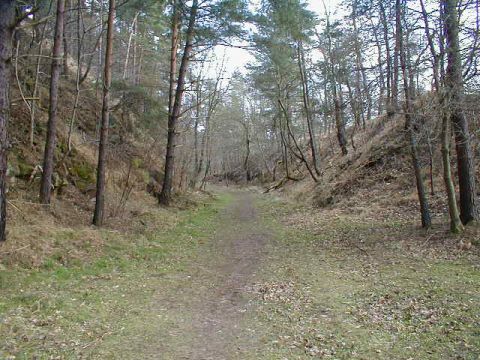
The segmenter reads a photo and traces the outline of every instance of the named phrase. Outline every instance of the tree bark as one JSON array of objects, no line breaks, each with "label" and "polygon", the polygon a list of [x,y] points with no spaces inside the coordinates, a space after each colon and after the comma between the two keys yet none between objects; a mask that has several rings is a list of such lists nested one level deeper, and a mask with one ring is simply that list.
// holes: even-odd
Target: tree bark
[{"label": "tree bark", "polygon": [[404,15],[402,9],[403,5],[400,0],[396,0],[396,17],[397,25],[396,42],[398,45],[398,52],[403,79],[403,86],[405,98],[405,103],[404,107],[405,113],[405,128],[407,132],[407,136],[410,146],[411,158],[415,176],[418,196],[420,207],[422,228],[431,228],[431,218],[429,205],[423,180],[420,162],[418,154],[418,150],[413,121],[414,117],[414,111],[412,101],[412,95],[411,88],[409,84],[409,71],[411,72],[409,61],[407,59],[404,43],[402,27],[402,20]]},{"label": "tree bark", "polygon": [[383,37],[385,45],[386,57],[386,96],[387,100],[385,106],[388,114],[391,115],[393,106],[392,99],[392,92],[391,87],[392,79],[391,62],[392,64],[391,57],[391,52],[389,39],[388,32],[388,23],[386,15],[385,6],[384,8],[383,0],[378,1],[379,6],[380,18],[382,24],[383,32]]},{"label": "tree bark", "polygon": [[180,37],[179,36],[181,16],[180,17],[181,12],[179,6],[178,0],[173,0],[173,8],[172,31],[171,45],[170,56],[170,62],[169,85],[169,117],[172,115],[175,98],[175,88],[177,72],[177,52],[178,50]]},{"label": "tree bark", "polygon": [[[73,7],[72,1],[70,0],[68,4],[68,6],[65,2],[65,7],[69,6],[68,7],[68,11],[66,8],[65,10],[64,21],[62,38],[63,44],[63,74],[67,77],[69,76],[68,57],[69,52],[68,33],[68,25]],[[80,9],[77,10],[80,11]]]},{"label": "tree bark", "polygon": [[447,195],[450,220],[450,229],[452,233],[460,233],[463,229],[463,225],[460,219],[457,203],[455,186],[452,177],[451,167],[450,144],[451,139],[449,119],[445,99],[445,95],[440,82],[440,62],[441,54],[437,53],[430,28],[428,16],[425,5],[423,0],[420,0],[421,9],[425,27],[425,33],[432,58],[432,72],[434,88],[436,92],[440,107],[439,113],[442,118],[441,143],[443,171],[443,178]]},{"label": "tree bark", "polygon": [[128,44],[127,47],[125,61],[124,65],[123,72],[122,80],[126,81],[127,77],[128,65],[130,56],[130,52],[132,41],[134,35],[136,22],[140,12],[137,12],[134,17],[129,34]]},{"label": "tree bark", "polygon": [[253,179],[251,179],[250,167],[250,163],[251,145],[250,132],[248,123],[244,123],[241,125],[243,125],[245,133],[245,145],[246,153],[243,165],[246,177],[247,182],[249,182]]},{"label": "tree bark", "polygon": [[164,170],[164,179],[161,192],[158,199],[160,204],[168,206],[171,200],[174,171],[176,134],[176,127],[181,114],[181,109],[183,97],[185,90],[185,79],[190,60],[191,52],[193,48],[193,41],[198,5],[198,0],[193,0],[190,12],[189,24],[187,29],[185,46],[179,71],[177,85],[171,113],[169,114],[168,125],[168,132],[166,158]]},{"label": "tree bark", "polygon": [[[444,176],[443,176],[447,194],[448,204],[450,219],[450,229],[452,233],[460,233],[463,229],[463,225],[461,221],[456,199],[456,195],[455,186],[452,177],[450,159],[450,141],[451,137],[449,124],[450,120],[447,114],[443,113],[442,120],[442,131],[441,135],[442,147],[442,159]],[[444,112],[447,110],[443,108]]]},{"label": "tree bark", "polygon": [[50,204],[51,200],[52,187],[52,181],[54,166],[54,160],[56,144],[57,111],[58,101],[58,91],[60,76],[62,69],[62,45],[65,5],[65,0],[58,0],[57,7],[55,31],[52,55],[50,91],[49,118],[47,127],[47,131],[43,163],[43,170],[40,188],[40,202],[43,204]]},{"label": "tree bark", "polygon": [[342,110],[341,91],[341,87],[339,92],[337,86],[337,73],[333,60],[332,39],[330,31],[330,21],[327,15],[327,25],[328,47],[328,54],[329,68],[333,93],[334,109],[335,122],[336,126],[338,143],[344,156],[348,154],[347,144],[347,140],[345,132],[345,122],[343,118]]},{"label": "tree bark", "polygon": [[10,98],[9,100],[11,68],[12,46],[12,40],[15,22],[15,9],[16,1],[12,0],[2,0],[0,3],[0,242],[6,241],[6,212],[7,164],[7,155],[9,147],[7,132],[7,127],[9,119]]},{"label": "tree bark", "polygon": [[[401,58],[402,54],[400,53],[406,49],[400,49],[403,47],[402,31],[401,14],[397,8],[396,14],[395,25],[395,43],[393,65],[392,95],[392,109],[393,113],[397,113],[399,109],[399,87],[400,69],[399,62],[401,62],[400,56]],[[400,2],[396,1],[397,7]]]},{"label": "tree bark", "polygon": [[317,175],[321,175],[319,170],[320,164],[318,156],[317,145],[313,123],[310,101],[310,97],[308,83],[308,79],[307,74],[305,68],[305,60],[303,50],[303,45],[301,41],[297,41],[297,54],[299,70],[302,84],[302,91],[304,107],[307,123],[311,152],[313,164],[314,169]]},{"label": "tree bark", "polygon": [[93,220],[93,224],[97,226],[102,226],[104,218],[105,196],[105,190],[106,155],[108,143],[109,119],[110,111],[109,107],[111,78],[111,71],[113,56],[113,42],[114,30],[115,8],[115,0],[109,0],[109,6],[107,32],[103,88],[102,117],[101,121],[100,138],[98,156],[96,194],[96,200]]},{"label": "tree bark", "polygon": [[[342,115],[342,111],[341,106],[342,106],[341,101],[336,93],[338,92],[335,88],[334,93],[334,104],[335,120],[337,132],[337,137],[342,153],[344,156],[348,154],[347,143],[345,128],[345,123]],[[336,88],[336,85],[333,86]]]},{"label": "tree bark", "polygon": [[455,136],[457,159],[457,166],[460,195],[460,217],[464,225],[479,220],[478,202],[476,198],[476,189],[474,161],[470,141],[469,125],[463,109],[463,105],[464,90],[461,57],[459,39],[459,30],[457,6],[458,0],[442,0],[446,40],[447,62],[447,67],[445,81],[448,102],[448,106],[450,110],[450,119],[452,123]]}]

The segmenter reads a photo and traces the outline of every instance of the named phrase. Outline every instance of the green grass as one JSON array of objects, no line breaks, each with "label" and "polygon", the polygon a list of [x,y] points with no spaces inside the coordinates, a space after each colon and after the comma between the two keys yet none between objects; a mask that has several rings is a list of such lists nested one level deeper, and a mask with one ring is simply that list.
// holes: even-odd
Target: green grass
[{"label": "green grass", "polygon": [[[271,359],[295,359],[315,357],[342,359],[450,359],[479,359],[480,353],[480,275],[477,261],[467,257],[454,259],[414,257],[399,250],[397,245],[403,230],[396,225],[361,221],[348,221],[348,217],[334,221],[322,223],[321,215],[314,215],[322,225],[322,231],[316,235],[306,226],[284,226],[281,221],[298,211],[297,206],[264,198],[258,202],[264,214],[266,225],[276,233],[276,241],[269,248],[269,261],[262,275],[267,294],[256,300],[259,315],[250,321],[263,324],[265,349],[260,358]],[[360,237],[369,255],[348,246],[348,242]],[[389,244],[382,245],[384,233],[390,233]],[[279,289],[279,284],[283,284],[284,289]]]},{"label": "green grass", "polygon": [[[121,336],[137,326],[140,320],[138,315],[152,300],[152,294],[157,291],[163,276],[181,273],[202,244],[210,238],[215,230],[215,221],[218,211],[232,200],[228,195],[221,195],[210,203],[178,213],[180,220],[176,226],[166,231],[152,228],[137,234],[124,235],[103,230],[102,234],[107,240],[106,245],[98,257],[85,263],[77,262],[62,265],[60,256],[49,257],[39,268],[29,269],[20,267],[0,269],[0,290],[2,294],[0,302],[0,358],[25,359],[75,358],[103,352],[106,358],[114,357],[115,348],[106,346],[99,350],[108,337]],[[69,233],[61,233],[55,241],[68,241]],[[150,318],[145,327],[152,322]]]},{"label": "green grass", "polygon": [[[445,256],[443,252],[425,257],[423,252],[407,251],[401,240],[413,232],[394,221],[381,223],[344,214],[338,218],[329,218],[327,212],[310,212],[299,206],[265,196],[257,196],[257,206],[262,224],[257,224],[259,232],[270,234],[261,268],[251,289],[243,295],[250,300],[238,336],[255,336],[260,345],[243,353],[241,359],[303,359],[311,358],[350,359],[479,359],[480,353],[480,273],[476,256]],[[177,225],[165,231],[155,228],[140,229],[137,233],[126,235],[104,230],[101,235],[109,240],[100,254],[86,263],[71,261],[65,267],[60,253],[54,256],[35,269],[9,268],[0,271],[0,339],[0,358],[32,359],[71,358],[96,358],[100,359],[158,357],[175,360],[176,350],[188,348],[190,334],[181,334],[195,316],[192,295],[203,299],[216,283],[218,274],[211,272],[229,257],[211,240],[219,227],[230,225],[231,218],[217,214],[232,201],[232,195],[226,192],[207,205],[179,212]],[[286,226],[285,219],[298,219]],[[60,235],[58,241],[68,241]]]}]

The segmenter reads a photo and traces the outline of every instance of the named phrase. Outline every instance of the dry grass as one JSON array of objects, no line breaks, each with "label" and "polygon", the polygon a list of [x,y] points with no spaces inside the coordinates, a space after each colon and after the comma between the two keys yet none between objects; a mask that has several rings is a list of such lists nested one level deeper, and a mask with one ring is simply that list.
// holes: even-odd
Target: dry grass
[{"label": "dry grass", "polygon": [[108,241],[108,233],[129,236],[144,234],[149,231],[169,231],[177,225],[180,218],[180,211],[195,208],[200,202],[210,198],[210,194],[198,192],[176,198],[172,208],[166,209],[159,206],[155,198],[142,191],[134,191],[131,195],[122,212],[117,212],[115,217],[109,216],[117,206],[115,202],[118,197],[118,193],[112,193],[107,208],[107,217],[104,229],[100,230],[90,225],[93,207],[93,203],[88,205],[88,209],[78,208],[70,199],[57,199],[48,207],[32,202],[18,199],[9,201],[9,216],[8,241],[0,245],[0,264],[7,266],[38,267],[53,259],[57,262],[66,265],[73,262],[89,262],[101,256],[103,249]]},{"label": "dry grass", "polygon": [[[382,118],[376,119],[368,129],[355,135],[356,151],[351,150],[347,156],[341,156],[334,133],[322,140],[324,144],[332,143],[322,161],[324,174],[320,182],[316,184],[307,177],[302,181],[289,184],[280,190],[290,198],[338,213],[358,215],[380,220],[403,221],[415,229],[420,223],[418,199],[408,146],[406,140],[401,115],[391,119]],[[430,209],[436,229],[447,230],[448,222],[448,211],[442,175],[441,156],[439,149],[438,139],[434,139],[434,153],[433,186],[436,193],[430,194],[431,183],[428,165],[429,159],[424,139],[421,145],[421,159],[423,166],[424,183],[429,195]],[[463,238],[477,239],[477,235],[468,230]],[[452,168],[455,172],[456,164],[452,156]],[[426,117],[426,121],[433,121],[431,117]],[[428,123],[424,126],[430,127],[435,125]],[[457,242],[462,238],[457,237]]]},{"label": "dry grass", "polygon": [[[105,230],[99,232],[90,226],[95,202],[95,170],[97,159],[96,127],[101,103],[96,97],[94,84],[88,81],[83,84],[72,136],[73,151],[68,152],[66,143],[75,95],[75,87],[71,80],[62,79],[59,99],[55,177],[62,185],[56,184],[51,206],[46,207],[38,204],[38,192],[41,173],[34,168],[42,164],[48,104],[48,90],[39,83],[40,99],[37,112],[33,147],[28,143],[30,120],[29,110],[21,100],[12,105],[12,120],[9,125],[9,135],[14,145],[9,158],[10,174],[8,204],[8,241],[0,246],[0,262],[5,266],[39,267],[51,258],[65,264],[77,261],[89,261],[101,255],[107,238],[103,232],[126,234],[144,231],[150,226],[160,229],[167,229],[175,226],[178,217],[176,212],[158,208],[155,198],[146,192],[148,183],[152,181],[151,173],[158,170],[158,164],[152,164],[150,153],[162,154],[159,150],[150,146],[152,142],[148,136],[141,142],[126,134],[122,141],[115,140],[121,137],[121,126],[111,127],[112,142],[108,156],[107,187],[105,218]],[[119,111],[112,113],[112,121],[119,123],[123,117]],[[12,87],[12,98],[20,98],[17,87]],[[187,207],[185,199],[179,199],[180,207]]]},{"label": "dry grass", "polygon": [[380,359],[435,359],[444,358],[475,359],[480,353],[480,345],[477,331],[480,318],[478,303],[478,261],[480,257],[480,248],[474,246],[468,250],[457,247],[459,239],[471,239],[480,235],[479,228],[470,228],[460,237],[451,236],[445,227],[436,225],[429,233],[419,229],[414,221],[399,214],[387,213],[376,202],[372,208],[364,207],[344,208],[339,205],[321,209],[282,199],[264,198],[262,206],[263,212],[278,234],[277,240],[270,248],[268,265],[263,274],[263,280],[255,288],[258,309],[254,320],[263,324],[266,330],[263,337],[265,358]]}]

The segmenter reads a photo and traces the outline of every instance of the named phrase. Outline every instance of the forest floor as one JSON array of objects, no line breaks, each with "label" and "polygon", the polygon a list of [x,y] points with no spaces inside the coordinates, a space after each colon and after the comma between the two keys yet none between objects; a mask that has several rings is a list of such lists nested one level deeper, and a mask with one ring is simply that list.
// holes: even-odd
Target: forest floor
[{"label": "forest floor", "polygon": [[345,359],[478,359],[480,355],[480,263],[477,251],[443,250],[442,244],[432,244],[433,237],[394,219],[380,220],[348,212],[329,209],[313,209],[252,190],[222,190],[203,205],[180,212],[176,226],[161,232],[155,229],[123,239],[117,234],[112,235],[107,247],[95,261],[65,266],[51,261],[36,269],[0,267],[0,358],[5,359],[219,359],[297,359],[320,358]]}]

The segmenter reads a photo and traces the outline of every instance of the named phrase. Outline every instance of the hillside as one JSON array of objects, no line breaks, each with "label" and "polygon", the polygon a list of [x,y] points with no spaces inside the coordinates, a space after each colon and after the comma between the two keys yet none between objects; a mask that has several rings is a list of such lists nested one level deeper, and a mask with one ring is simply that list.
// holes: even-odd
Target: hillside
[{"label": "hillside", "polygon": [[[60,261],[68,262],[73,259],[80,260],[93,255],[90,248],[85,248],[85,242],[95,247],[105,245],[101,235],[90,226],[94,207],[98,136],[97,125],[101,108],[101,100],[93,82],[89,81],[83,84],[78,103],[77,116],[73,128],[70,151],[67,142],[72,112],[72,105],[75,101],[75,81],[71,77],[62,79],[60,90],[58,137],[55,155],[57,161],[54,174],[54,202],[48,209],[38,203],[38,195],[48,112],[48,88],[42,83],[39,90],[40,98],[36,115],[33,147],[29,145],[30,113],[17,88],[13,88],[12,120],[8,129],[13,146],[9,158],[9,229],[9,241],[1,248],[2,261],[11,264],[19,263],[25,266],[38,266],[55,254],[62,254]],[[147,226],[148,211],[158,211],[155,196],[161,180],[161,142],[147,135],[131,134],[127,121],[135,121],[135,115],[125,107],[117,105],[112,113],[111,141],[108,156],[108,191],[106,227],[115,231],[128,232],[143,225]],[[117,93],[119,97],[117,103],[128,101],[128,94]]]},{"label": "hillside", "polygon": [[[83,86],[78,111],[78,118],[72,131],[72,149],[68,151],[67,138],[75,93],[74,80],[64,78],[61,84],[60,119],[56,157],[60,160],[55,168],[55,202],[46,212],[37,201],[47,114],[47,88],[41,88],[38,118],[35,128],[33,149],[28,143],[30,115],[17,89],[13,93],[12,116],[15,120],[9,128],[14,147],[9,160],[10,187],[9,214],[12,225],[9,233],[11,240],[3,247],[3,261],[28,265],[39,265],[54,254],[64,251],[62,247],[66,245],[73,258],[87,256],[79,239],[85,238],[101,247],[103,243],[100,236],[89,226],[94,206],[96,154],[97,150],[96,130],[101,104],[93,82],[88,82]],[[320,182],[315,184],[305,173],[302,180],[258,185],[311,205],[315,208],[326,208],[334,217],[339,213],[353,214],[359,218],[375,219],[411,228],[418,228],[417,202],[409,152],[401,117],[391,119],[384,117],[372,120],[366,131],[357,132],[352,139],[357,146],[344,157],[337,149],[335,135],[324,135],[320,140],[322,175]],[[135,122],[135,115],[120,103],[129,99],[124,92],[125,99],[119,98],[113,112],[112,141],[109,153],[109,187],[107,228],[127,232],[139,226],[142,216],[157,210],[155,195],[160,190],[161,174],[162,142],[148,135],[141,135],[141,140],[130,133],[125,122]],[[449,238],[445,232],[448,221],[448,210],[445,199],[439,150],[433,152],[432,170],[434,194],[430,194],[432,213],[436,225],[431,239],[449,243],[449,247],[456,247],[461,238]],[[425,144],[421,147],[425,179],[431,189],[429,148]],[[72,243],[58,245],[55,238],[68,233],[73,233]],[[234,184],[245,184],[242,173],[230,176]],[[431,148],[439,149],[438,139],[432,139]],[[472,123],[474,132],[479,128],[479,120]],[[463,237],[469,242],[473,233],[468,232]],[[479,142],[477,137],[473,143],[478,153]],[[178,200],[181,207],[184,202],[182,195]],[[420,230],[414,236],[423,236]],[[425,116],[430,123],[434,118]],[[477,163],[477,177],[480,171]],[[434,126],[427,123],[425,127]]]},{"label": "hillside", "polygon": [[[314,182],[305,174],[302,181],[290,181],[278,188],[279,183],[267,186],[268,193],[273,189],[294,199],[306,202],[315,208],[322,208],[334,212],[341,212],[375,219],[402,223],[406,226],[419,227],[418,201],[408,142],[405,133],[403,117],[399,116],[393,119],[385,117],[374,119],[366,131],[355,134],[353,141],[356,145],[356,149],[352,149],[347,156],[343,156],[335,143],[335,135],[325,136],[321,141],[325,154],[322,158],[322,175],[318,183]],[[439,139],[433,137],[429,146],[425,137],[420,137],[420,151],[424,180],[429,193],[430,206],[435,225],[435,239],[442,240],[448,230],[448,213],[442,169]],[[471,112],[475,120],[472,124],[473,132],[477,132],[480,124],[479,110]],[[434,128],[435,117],[426,115],[424,128]],[[478,137],[474,137],[472,143],[477,154],[480,150]],[[480,175],[480,166],[476,163],[477,179]],[[452,159],[452,169],[456,172],[456,162]],[[465,237],[470,238],[471,232]],[[430,157],[430,149],[433,149]]]}]

